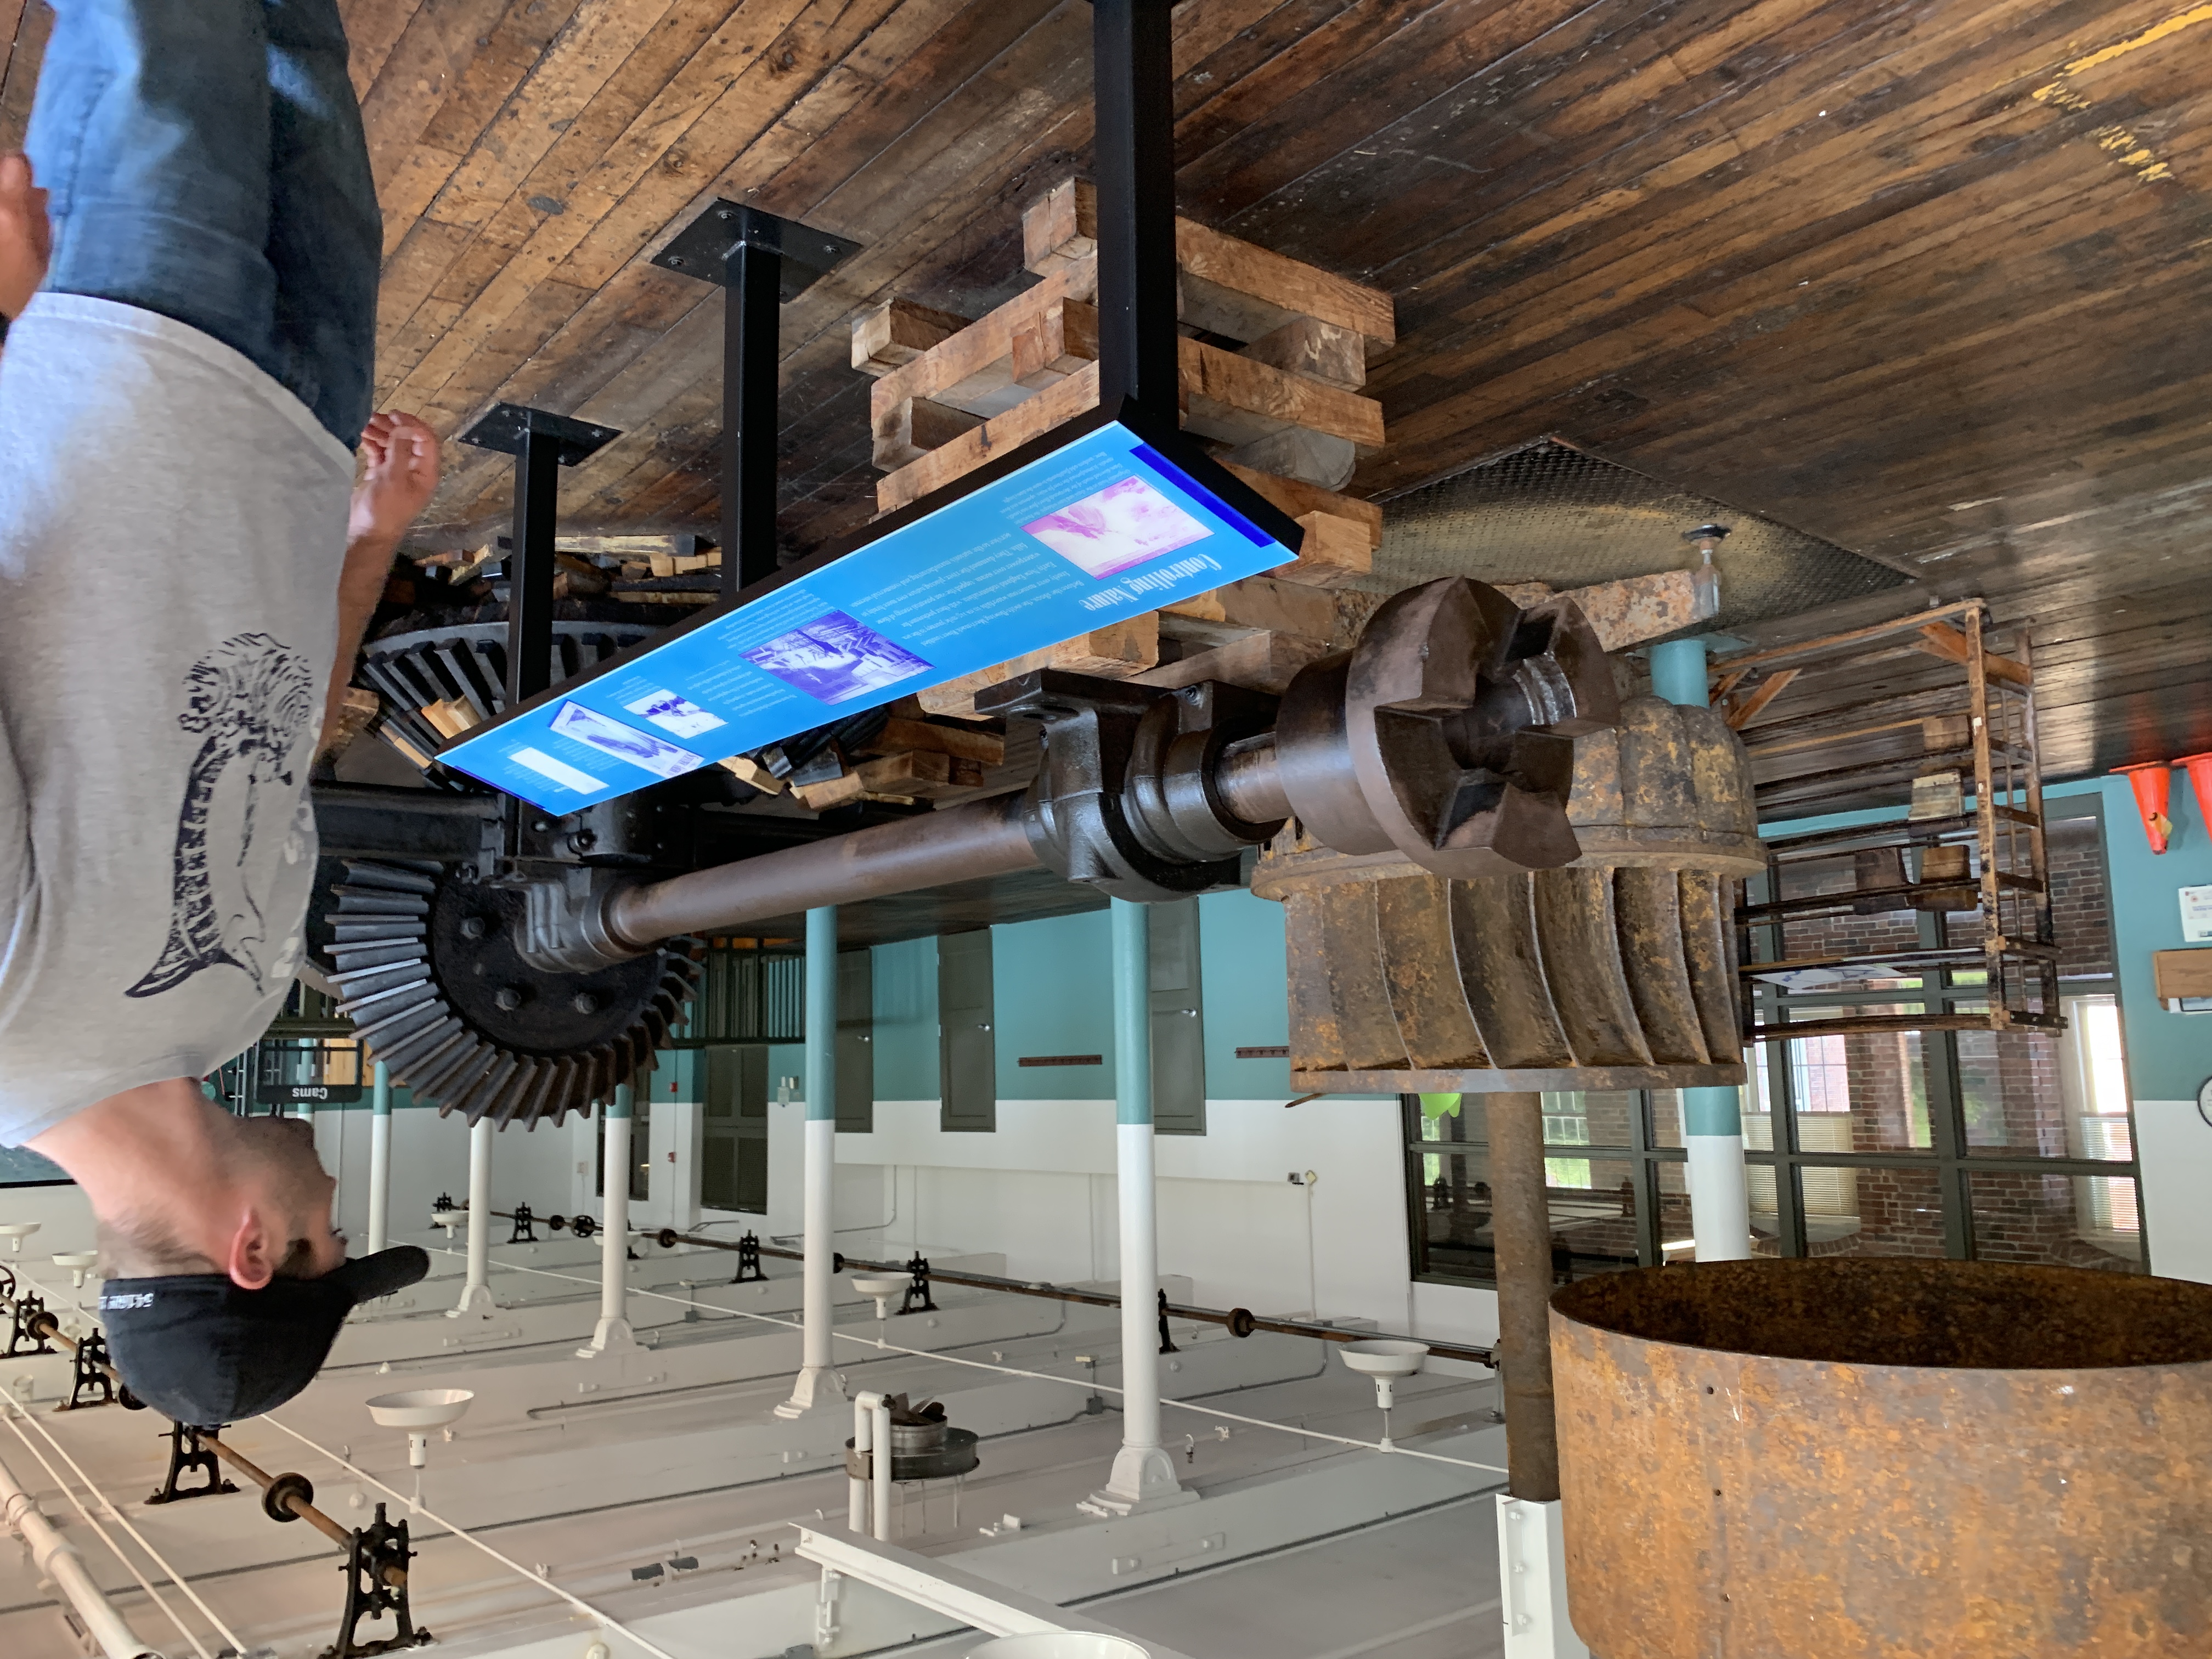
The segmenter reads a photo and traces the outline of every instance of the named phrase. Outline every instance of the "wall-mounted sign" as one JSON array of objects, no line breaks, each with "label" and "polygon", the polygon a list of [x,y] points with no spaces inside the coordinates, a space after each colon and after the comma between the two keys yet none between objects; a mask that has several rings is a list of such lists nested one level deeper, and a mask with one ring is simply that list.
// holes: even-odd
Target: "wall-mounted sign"
[{"label": "wall-mounted sign", "polygon": [[2184,941],[2189,943],[2212,943],[2212,885],[2184,886],[2178,890]]},{"label": "wall-mounted sign", "polygon": [[1126,424],[1112,420],[741,605],[716,612],[468,736],[441,751],[439,759],[551,813],[572,812],[1290,562],[1296,552]]},{"label": "wall-mounted sign", "polygon": [[362,1097],[362,1088],[360,1085],[305,1084],[285,1084],[262,1082],[255,1091],[256,1099],[262,1104],[299,1105],[344,1104],[356,1103]]}]

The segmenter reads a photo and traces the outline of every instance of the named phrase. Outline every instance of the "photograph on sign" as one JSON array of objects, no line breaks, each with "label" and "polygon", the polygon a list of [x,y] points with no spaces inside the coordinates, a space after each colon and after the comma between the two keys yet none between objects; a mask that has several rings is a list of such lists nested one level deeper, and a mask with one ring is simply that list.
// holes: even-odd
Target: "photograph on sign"
[{"label": "photograph on sign", "polygon": [[927,671],[931,665],[842,612],[833,611],[742,655],[793,687],[829,705],[841,703]]},{"label": "photograph on sign", "polygon": [[678,776],[707,763],[702,757],[664,740],[635,731],[574,702],[563,703],[553,719],[552,730],[617,759],[642,768],[665,779]]},{"label": "photograph on sign", "polygon": [[672,691],[659,690],[624,705],[626,708],[678,738],[690,738],[700,737],[723,726],[726,722]]},{"label": "photograph on sign", "polygon": [[1094,577],[1106,577],[1206,537],[1207,529],[1141,479],[1133,476],[1024,526],[1026,532]]},{"label": "photograph on sign", "polygon": [[1121,422],[1108,421],[738,607],[718,612],[461,738],[441,752],[441,761],[547,811],[565,814],[1031,653],[1291,562],[1296,553]]}]

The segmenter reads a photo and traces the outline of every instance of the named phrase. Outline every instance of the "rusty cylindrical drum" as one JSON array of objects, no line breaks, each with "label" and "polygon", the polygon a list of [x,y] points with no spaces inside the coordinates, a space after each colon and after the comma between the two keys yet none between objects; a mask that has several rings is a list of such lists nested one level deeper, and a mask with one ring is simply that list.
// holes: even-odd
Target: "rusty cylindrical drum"
[{"label": "rusty cylindrical drum", "polygon": [[1668,1267],[1591,1278],[1558,1291],[1551,1304],[1571,1618],[1596,1659],[2195,1659],[2212,1653],[2212,1286],[2147,1277],[1979,1262],[1865,1258],[1753,1261]]}]

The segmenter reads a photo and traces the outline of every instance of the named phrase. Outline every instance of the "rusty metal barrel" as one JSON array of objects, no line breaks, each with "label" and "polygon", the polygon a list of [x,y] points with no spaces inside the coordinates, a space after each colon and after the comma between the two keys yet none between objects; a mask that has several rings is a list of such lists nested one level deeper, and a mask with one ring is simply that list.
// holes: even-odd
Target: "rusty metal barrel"
[{"label": "rusty metal barrel", "polygon": [[1943,1261],[1847,1258],[1680,1265],[1591,1278],[1557,1292],[1551,1304],[1571,1619],[1596,1659],[2196,1659],[2212,1653],[2212,1285],[2075,1269]]}]

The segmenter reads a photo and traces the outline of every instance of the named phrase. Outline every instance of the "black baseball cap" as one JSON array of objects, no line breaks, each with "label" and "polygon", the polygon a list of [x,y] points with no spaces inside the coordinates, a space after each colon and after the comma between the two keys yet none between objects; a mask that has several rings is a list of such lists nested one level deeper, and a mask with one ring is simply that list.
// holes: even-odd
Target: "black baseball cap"
[{"label": "black baseball cap", "polygon": [[347,1262],[318,1279],[276,1278],[260,1290],[243,1290],[223,1273],[107,1279],[99,1302],[112,1361],[133,1395],[177,1422],[205,1428],[237,1423],[273,1410],[303,1390],[321,1367],[347,1315],[357,1304],[389,1295],[425,1278],[431,1264],[424,1249],[402,1245]]}]

